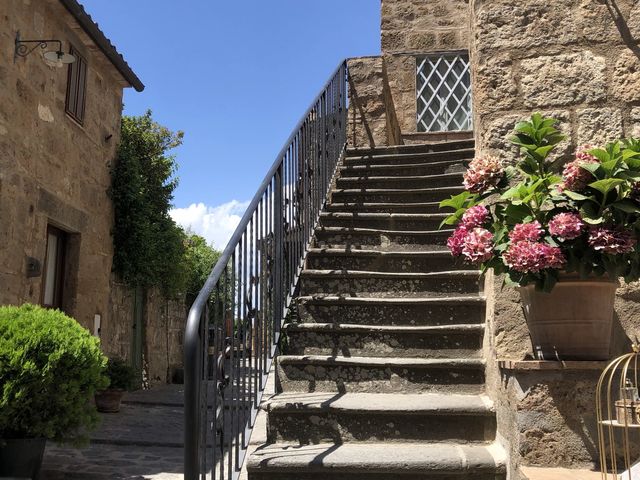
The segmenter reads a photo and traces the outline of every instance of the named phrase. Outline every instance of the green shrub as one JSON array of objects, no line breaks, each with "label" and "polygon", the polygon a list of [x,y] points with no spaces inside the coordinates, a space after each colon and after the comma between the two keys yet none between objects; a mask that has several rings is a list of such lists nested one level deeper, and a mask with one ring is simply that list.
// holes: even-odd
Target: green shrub
[{"label": "green shrub", "polygon": [[106,371],[106,374],[110,381],[108,388],[112,389],[131,390],[137,386],[138,380],[137,375],[135,370],[121,358],[113,357],[108,360]]},{"label": "green shrub", "polygon": [[20,307],[6,306],[0,308],[0,438],[44,438],[60,441],[83,442],[86,438],[86,432],[95,427],[98,419],[96,411],[90,400],[97,389],[103,388],[109,383],[104,373],[107,359],[100,351],[99,341],[73,319],[56,310],[48,310],[28,303]]}]

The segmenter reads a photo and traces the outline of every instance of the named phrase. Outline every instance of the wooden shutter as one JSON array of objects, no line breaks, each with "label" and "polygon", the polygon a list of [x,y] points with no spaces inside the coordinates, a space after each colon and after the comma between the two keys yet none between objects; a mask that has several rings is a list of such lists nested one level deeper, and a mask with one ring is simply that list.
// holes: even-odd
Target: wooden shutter
[{"label": "wooden shutter", "polygon": [[84,119],[86,90],[87,64],[85,60],[76,49],[72,46],[70,52],[77,60],[69,65],[68,72],[66,103],[65,108],[67,113],[79,123],[82,124]]}]

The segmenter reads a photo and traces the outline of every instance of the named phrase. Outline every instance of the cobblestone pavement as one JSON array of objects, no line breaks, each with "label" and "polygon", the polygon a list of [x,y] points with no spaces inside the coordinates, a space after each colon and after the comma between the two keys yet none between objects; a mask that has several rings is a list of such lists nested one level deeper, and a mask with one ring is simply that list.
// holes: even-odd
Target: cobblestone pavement
[{"label": "cobblestone pavement", "polygon": [[129,393],[125,398],[120,414],[101,414],[102,422],[98,430],[91,435],[91,444],[86,448],[78,449],[72,447],[57,445],[49,441],[46,449],[41,480],[141,480],[145,479],[162,480],[182,480],[183,466],[183,402],[182,397],[183,389],[182,385],[167,385],[150,390]]}]

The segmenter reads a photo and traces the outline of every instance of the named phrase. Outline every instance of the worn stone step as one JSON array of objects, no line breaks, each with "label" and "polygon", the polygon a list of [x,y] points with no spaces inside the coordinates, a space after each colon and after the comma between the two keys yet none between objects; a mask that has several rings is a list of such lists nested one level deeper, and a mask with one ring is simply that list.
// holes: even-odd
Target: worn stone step
[{"label": "worn stone step", "polygon": [[434,175],[452,173],[463,173],[467,168],[468,164],[471,160],[472,156],[470,154],[469,158],[449,159],[421,162],[414,161],[404,164],[389,164],[361,161],[352,161],[339,168],[340,178],[349,178],[367,176],[381,176]]},{"label": "worn stone step", "polygon": [[393,188],[335,189],[331,191],[331,202],[343,203],[348,202],[395,202],[404,201],[412,203],[421,202],[439,202],[459,193],[463,191],[462,183],[458,186],[451,186],[427,188]]},{"label": "worn stone step", "polygon": [[427,144],[421,144],[378,148],[372,149],[348,149],[345,158],[346,162],[353,161],[374,161],[379,159],[408,158],[412,156],[419,157],[428,158],[433,160],[461,156],[465,158],[473,158],[474,154],[475,146],[473,141],[466,140],[455,142],[442,142]]},{"label": "worn stone step", "polygon": [[397,478],[401,480],[506,480],[506,456],[504,451],[498,444],[484,445],[471,445],[431,443],[393,443],[373,442],[371,443],[350,443],[339,445],[332,443],[313,445],[297,446],[290,444],[273,444],[258,449],[249,459],[247,467],[250,480],[388,480]]},{"label": "worn stone step", "polygon": [[327,323],[292,323],[285,326],[288,341],[285,353],[292,355],[338,355],[346,357],[405,357],[438,358],[478,358],[481,354],[484,326],[480,324],[465,324],[438,326],[392,326]]},{"label": "worn stone step", "polygon": [[370,213],[421,213],[425,214],[436,213],[443,213],[438,202],[416,202],[412,203],[394,202],[372,202],[368,203],[356,202],[349,202],[347,203],[333,203],[329,204],[325,207],[325,211],[330,212],[347,212]]},{"label": "worn stone step", "polygon": [[381,176],[381,175],[370,176],[364,175],[356,177],[341,177],[336,180],[336,188],[341,189],[383,189],[387,188],[410,189],[418,189],[439,187],[456,186],[462,187],[463,176],[461,172],[454,172],[435,175],[406,175],[402,176],[388,175]]},{"label": "worn stone step", "polygon": [[486,303],[485,298],[478,295],[417,298],[363,298],[343,296],[332,296],[302,296],[297,298],[297,310],[299,320],[304,323],[327,323],[408,326],[448,325],[462,323],[471,323],[480,324],[484,322]]},{"label": "worn stone step", "polygon": [[318,227],[314,233],[315,246],[319,248],[336,248],[361,249],[387,251],[438,250],[447,250],[446,241],[453,231],[449,229],[426,231],[404,231],[370,228],[336,227]]},{"label": "worn stone step", "polygon": [[394,213],[370,213],[348,212],[323,212],[320,216],[320,227],[370,228],[398,231],[430,231],[439,229],[441,223],[449,215],[446,213],[422,214],[402,213],[398,214]]},{"label": "worn stone step", "polygon": [[358,250],[327,248],[314,248],[309,250],[307,257],[306,267],[312,269],[323,269],[327,270],[342,269],[387,272],[432,272],[445,270],[468,269],[468,265],[451,255],[449,251],[439,250],[415,251],[400,251]]},{"label": "worn stone step", "polygon": [[475,156],[475,151],[473,147],[467,145],[466,148],[452,148],[438,151],[434,151],[406,150],[400,153],[392,153],[381,150],[365,153],[348,152],[343,162],[343,166],[360,165],[405,165],[411,163],[427,163],[458,160],[470,160]]},{"label": "worn stone step", "polygon": [[479,272],[475,270],[465,270],[419,273],[403,273],[339,270],[312,270],[308,269],[303,271],[300,278],[301,282],[300,295],[327,294],[372,297],[448,296],[453,293],[460,294],[478,292],[480,287],[479,278]]},{"label": "worn stone step", "polygon": [[322,356],[309,355],[303,356],[280,355],[277,360],[277,369],[276,386],[279,392],[330,392],[409,393],[439,392],[444,393],[482,393],[484,388],[484,361],[476,358],[442,359]]},{"label": "worn stone step", "polygon": [[268,439],[270,443],[285,442],[295,442],[301,444],[315,444],[332,441],[338,444],[349,442],[435,442],[484,443],[495,441],[495,414],[491,400],[483,395],[402,394],[352,393],[342,394],[313,392],[315,393],[286,393],[277,395],[268,403]]}]

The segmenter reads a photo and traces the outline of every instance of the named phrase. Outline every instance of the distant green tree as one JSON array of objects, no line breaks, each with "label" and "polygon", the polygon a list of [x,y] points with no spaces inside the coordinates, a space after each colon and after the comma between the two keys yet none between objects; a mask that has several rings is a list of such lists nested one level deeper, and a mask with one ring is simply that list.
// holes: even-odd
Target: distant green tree
[{"label": "distant green tree", "polygon": [[183,264],[185,271],[185,289],[186,297],[185,301],[188,308],[192,304],[222,253],[207,243],[206,239],[198,235],[187,231],[184,242],[185,248],[184,260]]},{"label": "distant green tree", "polygon": [[110,191],[115,213],[113,234],[114,248],[113,269],[130,286],[159,287],[167,295],[172,296],[185,291],[183,264],[185,233],[171,218],[169,212],[172,206],[173,193],[178,183],[175,173],[177,166],[174,155],[167,153],[182,144],[183,132],[173,132],[153,120],[151,111],[147,111],[143,116],[123,116],[117,159],[112,169],[112,185]]}]

